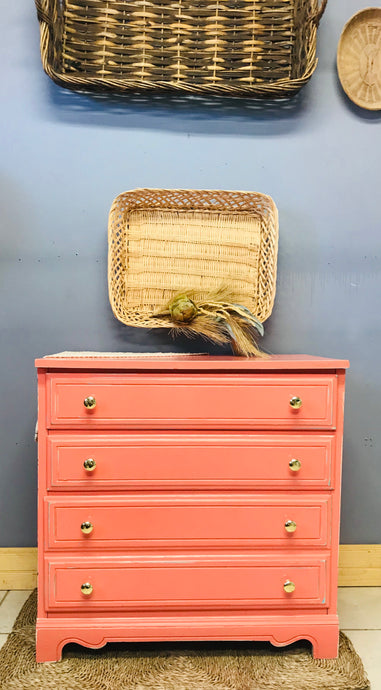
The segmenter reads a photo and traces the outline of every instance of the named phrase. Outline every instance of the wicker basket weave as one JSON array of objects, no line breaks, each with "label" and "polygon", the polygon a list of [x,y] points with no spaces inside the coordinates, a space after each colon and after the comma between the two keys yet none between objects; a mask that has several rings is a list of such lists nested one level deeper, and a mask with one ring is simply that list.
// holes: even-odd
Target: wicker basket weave
[{"label": "wicker basket weave", "polygon": [[271,314],[275,294],[278,236],[278,216],[276,207],[271,197],[258,193],[230,191],[137,189],[120,194],[114,201],[109,216],[109,252],[108,273],[110,302],[115,316],[126,325],[145,327],[171,327],[168,320],[154,315],[180,290],[194,289],[201,300],[223,283],[227,283],[233,288],[241,303],[263,322]]},{"label": "wicker basket weave", "polygon": [[347,96],[357,105],[368,110],[381,110],[381,7],[369,7],[361,10],[354,14],[346,24],[343,30],[339,41],[337,53],[337,65],[339,78]]},{"label": "wicker basket weave", "polygon": [[199,0],[75,0],[35,0],[40,24],[42,64],[46,72],[56,83],[71,89],[121,92],[148,90],[178,90],[201,94],[240,95],[275,98],[292,95],[308,81],[316,67],[316,36],[318,23],[328,0]]}]

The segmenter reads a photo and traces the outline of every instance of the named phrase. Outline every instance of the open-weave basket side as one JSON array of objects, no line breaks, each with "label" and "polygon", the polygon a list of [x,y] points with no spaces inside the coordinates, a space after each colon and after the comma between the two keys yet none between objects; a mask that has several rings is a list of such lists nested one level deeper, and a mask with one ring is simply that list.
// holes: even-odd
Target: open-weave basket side
[{"label": "open-weave basket side", "polygon": [[[258,193],[198,190],[163,190],[141,189],[120,194],[114,201],[109,216],[109,260],[108,273],[110,302],[115,316],[126,325],[152,328],[172,326],[167,319],[154,316],[177,291],[200,287],[199,299],[203,298],[222,283],[228,282],[240,296],[240,300],[263,322],[271,314],[275,295],[278,234],[278,218],[276,206],[270,197]],[[129,243],[130,221],[140,211],[151,220],[150,232],[141,238],[142,266],[130,279],[132,260],[128,251]],[[190,217],[192,223],[199,218],[200,233],[199,243],[195,245],[194,234],[188,244],[184,229]],[[207,233],[222,217],[224,224],[223,232],[215,228],[213,245]],[[163,217],[167,223],[172,214],[173,222],[170,235],[163,234]],[[204,258],[211,262],[208,270],[201,276]],[[190,276],[201,278],[199,285],[189,284]],[[167,255],[168,270],[166,274],[164,260]],[[170,260],[175,246],[176,260]]]},{"label": "open-weave basket side", "polygon": [[316,43],[317,27],[328,0],[220,0],[211,3],[201,0],[169,0],[164,4],[159,0],[145,0],[139,3],[131,0],[35,0],[40,24],[40,47],[44,70],[58,84],[74,89],[110,90],[116,92],[151,90],[182,90],[188,93],[280,97],[297,92],[308,80],[316,68]]}]

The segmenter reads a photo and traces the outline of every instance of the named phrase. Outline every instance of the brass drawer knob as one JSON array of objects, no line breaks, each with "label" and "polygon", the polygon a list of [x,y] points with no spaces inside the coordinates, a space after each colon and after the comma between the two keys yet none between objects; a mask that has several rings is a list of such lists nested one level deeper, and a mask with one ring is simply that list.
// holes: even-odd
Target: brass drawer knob
[{"label": "brass drawer knob", "polygon": [[287,532],[292,533],[296,531],[297,527],[296,522],[295,522],[292,520],[287,520],[285,524],[285,529]]},{"label": "brass drawer knob", "polygon": [[288,580],[284,583],[283,587],[285,592],[290,593],[294,592],[296,587],[295,583],[289,580]]},{"label": "brass drawer knob", "polygon": [[296,396],[293,396],[290,400],[289,402],[290,406],[294,409],[300,409],[302,405],[302,401],[300,397]]},{"label": "brass drawer knob", "polygon": [[86,471],[90,472],[94,470],[96,467],[96,463],[94,459],[93,458],[89,458],[84,461],[83,465]]},{"label": "brass drawer knob", "polygon": [[88,582],[81,584],[81,593],[87,596],[91,595],[93,591],[93,586]]},{"label": "brass drawer knob", "polygon": [[298,472],[301,468],[301,461],[297,459],[291,459],[289,463],[289,465],[290,469],[294,472]]},{"label": "brass drawer knob", "polygon": [[90,395],[84,399],[84,403],[83,403],[86,409],[91,410],[95,408],[96,406],[96,400],[94,396]]},{"label": "brass drawer knob", "polygon": [[80,528],[83,534],[90,534],[93,530],[94,527],[92,523],[88,521],[86,521],[82,523]]}]

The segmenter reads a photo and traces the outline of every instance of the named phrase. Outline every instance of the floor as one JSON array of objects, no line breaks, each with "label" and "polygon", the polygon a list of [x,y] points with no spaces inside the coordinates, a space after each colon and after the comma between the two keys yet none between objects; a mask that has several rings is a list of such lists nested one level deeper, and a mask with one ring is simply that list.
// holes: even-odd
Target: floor
[{"label": "floor", "polygon": [[[339,609],[340,627],[352,641],[363,662],[371,684],[372,690],[381,690],[381,587],[346,587],[339,589]],[[11,630],[15,619],[24,602],[28,597],[31,591],[0,591],[0,648],[5,643],[8,634]]]}]

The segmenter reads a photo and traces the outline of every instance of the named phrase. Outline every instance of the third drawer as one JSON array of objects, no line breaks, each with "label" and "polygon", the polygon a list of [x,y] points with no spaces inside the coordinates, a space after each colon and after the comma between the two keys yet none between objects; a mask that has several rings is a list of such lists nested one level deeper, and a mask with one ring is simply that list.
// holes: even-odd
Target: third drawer
[{"label": "third drawer", "polygon": [[255,496],[244,494],[165,494],[130,496],[96,497],[51,497],[45,500],[45,533],[47,537],[46,548],[55,549],[65,548],[78,549],[83,553],[97,549],[152,549],[156,550],[205,548],[210,549],[265,547],[327,547],[330,543],[330,517],[331,495],[282,496],[278,495]]}]

